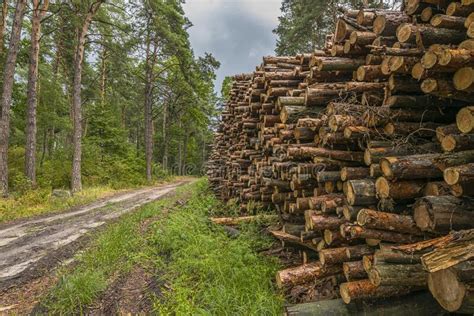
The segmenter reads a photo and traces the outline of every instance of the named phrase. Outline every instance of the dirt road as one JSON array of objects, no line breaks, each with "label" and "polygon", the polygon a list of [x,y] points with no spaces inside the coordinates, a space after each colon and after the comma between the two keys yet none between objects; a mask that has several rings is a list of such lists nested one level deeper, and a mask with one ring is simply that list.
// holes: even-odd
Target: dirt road
[{"label": "dirt road", "polygon": [[75,253],[80,246],[76,245],[90,232],[110,221],[143,205],[158,199],[174,191],[178,187],[193,180],[188,179],[161,186],[124,193],[83,206],[72,209],[70,211],[34,219],[26,220],[9,225],[0,226],[0,294],[8,288],[24,283],[29,279],[39,276],[61,264]]}]

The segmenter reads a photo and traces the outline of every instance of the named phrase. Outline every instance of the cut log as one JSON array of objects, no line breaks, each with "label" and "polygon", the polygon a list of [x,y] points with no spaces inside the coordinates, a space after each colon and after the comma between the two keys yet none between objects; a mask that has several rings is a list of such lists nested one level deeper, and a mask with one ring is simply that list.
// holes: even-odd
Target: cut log
[{"label": "cut log", "polygon": [[474,106],[470,106],[464,108],[459,111],[456,117],[456,124],[459,130],[463,133],[470,133],[474,128]]},{"label": "cut log", "polygon": [[435,27],[452,29],[463,30],[465,29],[464,22],[465,24],[465,18],[461,17],[444,15],[442,14],[437,14],[431,18],[430,24]]},{"label": "cut log", "polygon": [[368,299],[385,298],[405,295],[417,289],[405,286],[380,286],[378,287],[374,285],[368,280],[362,280],[344,283],[340,285],[340,293],[343,300],[348,305],[352,300],[361,299]]},{"label": "cut log", "polygon": [[361,45],[361,46],[370,44],[375,40],[377,36],[375,33],[371,32],[353,31],[350,35],[349,39],[349,43],[353,45]]},{"label": "cut log", "polygon": [[473,4],[469,5],[462,5],[461,2],[451,2],[446,9],[446,14],[449,16],[456,16],[465,17],[469,15],[474,9],[474,5]]},{"label": "cut log", "polygon": [[334,230],[340,228],[338,227],[348,221],[344,218],[339,218],[335,216],[329,215],[314,214],[315,211],[309,210],[305,212],[305,220],[311,230],[324,231],[325,229]]},{"label": "cut log", "polygon": [[357,59],[338,57],[330,57],[326,58],[320,58],[316,68],[320,71],[352,71],[357,70],[358,67],[365,64],[365,59]]},{"label": "cut log", "polygon": [[473,67],[463,67],[456,71],[456,72],[453,78],[453,82],[454,86],[457,90],[470,93],[474,92],[474,72]]},{"label": "cut log", "polygon": [[438,63],[442,66],[455,68],[459,68],[467,66],[474,66],[474,51],[469,50],[465,49],[444,49],[441,53],[438,58]]},{"label": "cut log", "polygon": [[454,167],[451,167],[444,170],[444,179],[448,185],[453,185],[463,183],[474,184],[474,163],[469,163],[471,164],[466,164]]},{"label": "cut log", "polygon": [[366,245],[356,245],[354,246],[349,246],[345,247],[333,248],[324,249],[319,252],[320,261],[323,266],[328,265],[336,264],[338,263],[342,263],[346,261],[355,261],[361,259],[363,255],[373,254],[374,250]]},{"label": "cut log", "polygon": [[378,264],[373,266],[368,274],[371,282],[376,286],[392,285],[425,287],[427,284],[427,272],[423,270],[423,266],[420,264]]},{"label": "cut log", "polygon": [[[450,312],[453,312],[465,314],[474,314],[474,290],[472,276],[473,275],[472,264],[462,263],[451,268],[430,273],[428,277],[428,286],[433,296],[443,308]],[[470,277],[467,281],[463,281],[464,269],[468,269]]]},{"label": "cut log", "polygon": [[360,238],[371,239],[390,242],[397,243],[411,243],[420,240],[421,238],[417,236],[409,234],[403,234],[394,232],[375,229],[371,229],[356,225],[350,226],[350,234],[352,238]]},{"label": "cut log", "polygon": [[343,271],[345,277],[347,281],[353,281],[362,279],[366,279],[369,277],[364,269],[364,268],[362,260],[358,261],[354,261],[344,262],[342,266]]},{"label": "cut log", "polygon": [[472,219],[474,204],[473,202],[465,199],[461,199],[451,196],[428,196],[418,200],[414,206],[414,218],[417,225],[421,230],[431,232],[446,233],[454,229],[454,230],[465,229],[474,227],[474,223]]},{"label": "cut log", "polygon": [[402,215],[396,214],[377,211],[369,209],[363,209],[358,212],[357,218],[357,223],[362,226],[375,229],[382,230],[393,231],[403,233],[418,235],[424,235],[422,231],[417,227],[415,222],[412,216],[408,215]]},{"label": "cut log", "polygon": [[231,226],[240,225],[241,223],[245,223],[259,221],[274,221],[278,220],[278,215],[259,215],[258,216],[254,216],[232,217],[226,217],[220,218],[212,217],[211,216],[210,221],[218,225],[224,225]]},{"label": "cut log", "polygon": [[391,11],[386,14],[377,15],[373,23],[373,31],[378,35],[391,35],[395,34],[397,28],[402,24],[410,21],[410,17],[402,12]]},{"label": "cut log", "polygon": [[392,182],[383,177],[379,177],[375,182],[376,192],[378,197],[384,199],[390,198],[397,201],[402,200],[410,200],[419,197],[423,196],[425,184],[426,184],[425,180],[398,181]]},{"label": "cut log", "polygon": [[346,195],[347,200],[350,205],[371,205],[377,202],[376,196],[375,185],[375,181],[370,179],[362,179],[360,180],[351,180],[347,181],[348,185]]},{"label": "cut log", "polygon": [[393,123],[387,123],[384,127],[384,133],[388,136],[408,136],[424,138],[430,139],[436,135],[436,129],[439,124],[435,123],[428,122],[424,123],[423,122],[419,123],[411,122],[395,122]]},{"label": "cut log", "polygon": [[316,247],[310,242],[302,242],[300,238],[301,237],[298,237],[282,231],[270,231],[270,232],[273,236],[274,237],[282,242],[285,247],[290,247],[294,246],[306,248],[310,250],[312,250],[317,251]]},{"label": "cut log", "polygon": [[359,167],[343,167],[340,172],[340,177],[342,181],[355,180],[363,179],[368,177],[370,176],[369,172],[369,168]]},{"label": "cut log", "polygon": [[[462,237],[458,240],[454,239],[446,244],[439,247],[433,251],[425,254],[421,258],[425,269],[430,272],[435,272],[446,269],[467,261],[473,259],[474,255],[474,239],[471,235],[472,231],[464,232]],[[474,275],[467,275],[465,276],[474,279]],[[472,271],[473,262],[469,271]]]},{"label": "cut log", "polygon": [[442,139],[441,146],[443,150],[447,152],[458,151],[468,150],[474,148],[474,134],[451,134],[453,135],[448,135]]},{"label": "cut log", "polygon": [[388,179],[416,179],[439,178],[442,176],[442,171],[436,168],[434,164],[434,159],[440,157],[440,155],[434,154],[425,154],[423,155],[415,155],[400,157],[389,157],[381,158],[380,163],[381,169],[384,175]]},{"label": "cut log", "polygon": [[[373,264],[376,265],[380,263],[385,263],[406,264],[421,264],[421,258],[422,254],[412,253],[408,254],[400,251],[395,251],[392,247],[384,247],[378,250],[376,250],[373,256]],[[371,264],[370,268],[373,266]]]},{"label": "cut log", "polygon": [[315,262],[279,271],[276,275],[276,283],[279,288],[283,288],[289,286],[293,286],[301,284],[314,280],[314,279],[333,275],[338,274],[342,272],[342,267],[339,265],[329,266],[331,265],[325,266],[321,265],[319,262]]}]

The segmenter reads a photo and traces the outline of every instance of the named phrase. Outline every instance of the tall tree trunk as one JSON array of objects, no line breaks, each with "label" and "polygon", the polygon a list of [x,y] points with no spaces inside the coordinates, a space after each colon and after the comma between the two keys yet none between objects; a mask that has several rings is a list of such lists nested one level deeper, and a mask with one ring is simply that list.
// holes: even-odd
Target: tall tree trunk
[{"label": "tall tree trunk", "polygon": [[0,20],[0,55],[3,51],[4,47],[4,36],[7,23],[8,9],[8,0],[3,0],[2,3],[2,8]]},{"label": "tall tree trunk", "polygon": [[[180,139],[178,143],[178,150],[177,173],[178,175],[182,175],[182,171],[183,147],[183,141]],[[179,120],[178,125],[180,132],[182,129],[182,122],[183,121]]]},{"label": "tall tree trunk", "polygon": [[101,72],[100,79],[100,96],[101,104],[102,108],[105,104],[106,98],[106,90],[107,74],[106,76],[107,68],[107,60],[108,54],[107,49],[105,45],[103,45],[101,57],[101,67],[100,74]]},{"label": "tall tree trunk", "polygon": [[188,140],[189,136],[187,132],[185,132],[185,135],[183,147],[183,155],[182,170],[182,174],[185,175],[186,175],[187,172],[186,167],[187,158]]},{"label": "tall tree trunk", "polygon": [[168,109],[167,102],[165,102],[163,106],[163,123],[162,127],[163,141],[164,146],[163,153],[163,159],[162,163],[165,170],[167,170],[168,166],[168,144],[167,133]]},{"label": "tall tree trunk", "polygon": [[14,76],[16,65],[16,61],[20,45],[20,39],[23,19],[26,6],[26,0],[18,0],[16,6],[8,52],[3,72],[3,82],[2,93],[0,103],[1,108],[0,119],[0,193],[4,196],[8,196],[8,147],[10,127],[10,111],[12,100],[12,93],[14,80]]},{"label": "tall tree trunk", "polygon": [[146,177],[149,182],[152,180],[153,146],[153,119],[152,115],[153,97],[154,70],[158,55],[158,34],[152,34],[150,24],[153,17],[150,15],[147,22],[146,52],[145,73],[145,94],[144,107],[145,149],[146,171]]},{"label": "tall tree trunk", "polygon": [[73,193],[78,192],[82,190],[81,169],[82,147],[82,119],[81,94],[82,74],[83,62],[86,38],[90,24],[93,18],[100,6],[106,0],[99,0],[92,3],[79,31],[75,52],[74,63],[74,76],[73,81],[72,104],[73,128],[73,155],[71,179],[71,189]]},{"label": "tall tree trunk", "polygon": [[27,90],[27,116],[26,135],[25,158],[25,175],[31,182],[33,186],[36,186],[36,168],[37,126],[37,116],[36,112],[37,106],[38,67],[39,59],[41,28],[41,22],[48,8],[49,0],[45,0],[41,6],[41,0],[33,0],[32,26],[31,35],[31,44],[29,60],[29,68]]}]

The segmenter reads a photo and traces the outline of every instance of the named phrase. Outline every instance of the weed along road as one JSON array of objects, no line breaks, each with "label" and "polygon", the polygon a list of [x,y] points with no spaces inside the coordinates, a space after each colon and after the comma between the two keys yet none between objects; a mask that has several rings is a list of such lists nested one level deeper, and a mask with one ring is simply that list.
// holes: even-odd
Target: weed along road
[{"label": "weed along road", "polygon": [[174,192],[176,188],[192,181],[187,179],[163,185],[124,193],[83,206],[74,208],[67,212],[22,221],[11,224],[0,225],[0,293],[8,287],[26,282],[30,279],[54,268],[72,256],[78,250],[80,242],[89,233],[109,222],[143,205],[154,201]]}]

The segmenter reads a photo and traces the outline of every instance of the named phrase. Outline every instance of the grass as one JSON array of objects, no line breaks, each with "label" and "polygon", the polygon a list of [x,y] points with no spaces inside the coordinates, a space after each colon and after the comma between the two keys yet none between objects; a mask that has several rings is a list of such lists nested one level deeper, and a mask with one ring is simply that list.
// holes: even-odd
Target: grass
[{"label": "grass", "polygon": [[[155,309],[158,314],[197,315],[270,315],[280,314],[283,300],[274,290],[272,281],[279,266],[277,262],[257,254],[255,250],[270,246],[270,240],[262,237],[258,224],[242,226],[240,237],[233,239],[229,238],[222,228],[209,224],[207,218],[208,212],[221,206],[211,194],[199,194],[177,212],[173,212],[162,222],[156,223],[155,232],[149,240],[158,253],[154,257],[158,268],[165,272],[162,278],[168,285],[161,298],[155,299]],[[206,190],[201,182],[198,191]]]},{"label": "grass", "polygon": [[[0,198],[0,223],[6,222],[18,219],[41,215],[56,212],[64,211],[72,207],[86,204],[101,198],[103,198],[125,190],[127,188],[117,189],[110,186],[95,186],[93,187],[87,187],[73,196],[65,198],[53,197],[50,189],[27,190],[21,194],[14,194],[7,198]],[[167,181],[171,180],[170,177]]]},{"label": "grass", "polygon": [[107,186],[100,186],[98,187],[94,187],[86,188],[81,192],[69,198],[56,198],[51,195],[51,190],[47,189],[30,190],[19,196],[12,196],[6,199],[0,198],[0,223],[18,219],[64,210],[74,206],[85,204],[103,197],[110,195],[119,191]]},{"label": "grass", "polygon": [[[126,215],[118,222],[110,226],[97,236],[91,247],[79,256],[74,271],[62,271],[59,282],[42,301],[49,313],[56,314],[83,313],[99,296],[117,275],[126,274],[134,265],[139,264],[154,272],[157,278],[167,286],[161,289],[162,295],[153,298],[153,307],[156,314],[195,315],[272,315],[281,313],[283,298],[274,291],[272,282],[274,274],[278,268],[277,262],[257,254],[255,250],[268,246],[269,240],[262,238],[257,225],[242,226],[240,237],[232,239],[226,235],[222,228],[210,224],[207,219],[208,213],[221,206],[208,191],[206,182],[202,180],[194,184],[179,188],[177,195],[146,206],[131,214]],[[174,202],[189,196],[188,202],[182,206],[176,207],[168,213],[163,211],[173,208]],[[143,222],[152,218],[153,222],[143,234]]]}]

